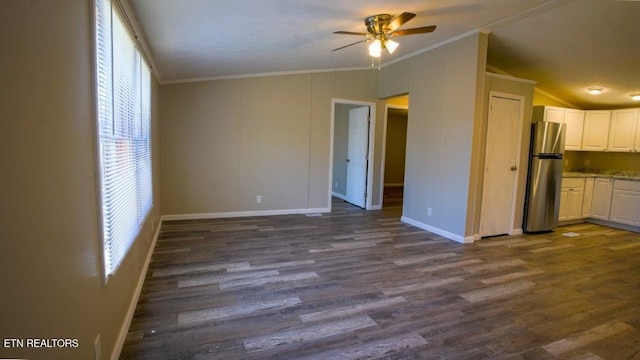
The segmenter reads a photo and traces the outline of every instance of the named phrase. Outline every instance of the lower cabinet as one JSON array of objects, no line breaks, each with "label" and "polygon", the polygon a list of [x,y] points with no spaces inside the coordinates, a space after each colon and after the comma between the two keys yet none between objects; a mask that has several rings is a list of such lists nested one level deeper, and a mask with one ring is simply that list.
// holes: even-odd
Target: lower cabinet
[{"label": "lower cabinet", "polygon": [[615,180],[613,187],[612,201],[609,221],[636,226],[640,226],[640,182],[621,180]]},{"label": "lower cabinet", "polygon": [[581,178],[564,178],[562,181],[559,215],[558,221],[579,219],[582,218],[582,213],[585,184],[585,179]]},{"label": "lower cabinet", "polygon": [[562,178],[559,216],[558,220],[562,221],[591,218],[640,228],[640,181],[636,181],[602,178]]},{"label": "lower cabinet", "polygon": [[613,186],[613,180],[604,178],[595,178],[594,184],[590,218],[593,218],[603,220],[609,220],[609,217],[611,205],[611,201]]}]

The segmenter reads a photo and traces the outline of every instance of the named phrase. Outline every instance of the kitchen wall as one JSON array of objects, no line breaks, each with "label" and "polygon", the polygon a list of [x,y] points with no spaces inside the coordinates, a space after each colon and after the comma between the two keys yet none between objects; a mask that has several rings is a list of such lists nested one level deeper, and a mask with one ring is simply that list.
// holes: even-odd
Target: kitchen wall
[{"label": "kitchen wall", "polygon": [[599,152],[577,151],[565,151],[565,159],[564,170],[569,171],[582,169],[586,170],[590,169],[603,170],[618,170],[625,171],[640,172],[640,153],[608,152]]},{"label": "kitchen wall", "polygon": [[0,183],[3,193],[0,209],[2,246],[0,268],[2,303],[0,310],[0,333],[3,338],[45,338],[78,339],[78,348],[14,348],[0,347],[0,358],[51,359],[93,359],[94,341],[100,334],[103,359],[110,359],[127,318],[139,280],[144,277],[143,270],[159,220],[161,209],[159,178],[158,83],[153,83],[153,131],[154,207],[132,249],[117,272],[103,285],[102,267],[96,154],[91,2],[72,0],[44,1],[7,0],[2,2],[0,44],[3,54],[0,58],[0,139],[0,164],[3,168]]}]

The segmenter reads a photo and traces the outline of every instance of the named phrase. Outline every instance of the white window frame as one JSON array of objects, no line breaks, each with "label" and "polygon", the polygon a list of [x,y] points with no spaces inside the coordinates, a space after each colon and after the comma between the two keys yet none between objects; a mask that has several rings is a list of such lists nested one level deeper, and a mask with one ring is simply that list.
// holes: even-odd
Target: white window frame
[{"label": "white window frame", "polygon": [[138,237],[153,207],[152,134],[152,116],[151,71],[123,18],[111,0],[94,0],[94,59],[96,126],[96,142],[99,184],[101,244],[102,266],[105,284],[120,266]]}]

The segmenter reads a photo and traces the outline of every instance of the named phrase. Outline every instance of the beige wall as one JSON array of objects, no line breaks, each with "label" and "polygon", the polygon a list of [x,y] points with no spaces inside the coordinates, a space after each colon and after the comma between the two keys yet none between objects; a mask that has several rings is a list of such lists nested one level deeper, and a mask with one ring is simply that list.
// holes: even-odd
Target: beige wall
[{"label": "beige wall", "polygon": [[[330,173],[331,98],[365,101],[374,101],[376,71],[364,70],[250,78],[167,85],[162,87],[162,109],[163,209],[166,214],[204,214],[329,208]],[[262,204],[256,204],[256,196],[262,196]]]},{"label": "beige wall", "polygon": [[[93,344],[97,334],[101,335],[103,360],[109,358],[123,324],[148,252],[155,229],[159,221],[160,207],[158,188],[157,148],[158,142],[157,121],[154,117],[154,173],[156,203],[151,216],[122,266],[109,282],[103,287],[100,255],[99,208],[95,143],[92,67],[91,22],[91,2],[74,0],[42,1],[15,0],[2,2],[0,42],[3,54],[0,58],[1,85],[0,90],[0,163],[3,169],[0,179],[0,187],[4,190],[0,207],[2,249],[0,263],[0,282],[2,286],[0,333],[3,338],[73,338],[80,340],[78,349],[51,349],[45,348],[13,349],[0,347],[0,357],[38,359],[93,359]],[[158,83],[154,85],[154,110],[158,110]]]},{"label": "beige wall", "polygon": [[388,108],[385,151],[384,185],[399,185],[404,183],[404,177],[406,150],[407,127],[408,111],[403,109]]},{"label": "beige wall", "polygon": [[[408,93],[410,100],[408,126],[404,205],[403,212],[404,218],[449,235],[459,241],[468,241],[472,234],[475,205],[469,200],[474,198],[477,191],[477,177],[476,126],[482,122],[482,91],[484,84],[484,69],[486,65],[486,34],[475,34],[381,69],[378,87],[378,96],[382,98]],[[428,208],[432,208],[432,216],[427,216]]]}]

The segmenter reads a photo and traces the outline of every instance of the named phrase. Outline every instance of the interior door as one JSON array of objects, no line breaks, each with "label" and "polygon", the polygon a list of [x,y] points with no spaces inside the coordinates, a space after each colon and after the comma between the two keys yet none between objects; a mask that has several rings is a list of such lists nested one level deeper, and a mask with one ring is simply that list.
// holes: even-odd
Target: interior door
[{"label": "interior door", "polygon": [[518,152],[521,124],[521,112],[522,100],[491,95],[488,122],[484,180],[481,213],[481,222],[480,235],[484,237],[505,234],[509,234],[512,228],[516,183],[518,171]]},{"label": "interior door", "polygon": [[369,131],[369,107],[365,106],[349,110],[348,142],[347,151],[348,156],[347,160],[346,201],[362,208],[365,208],[366,198],[367,166],[368,141]]}]

